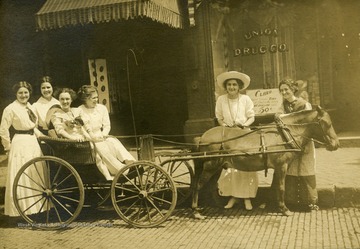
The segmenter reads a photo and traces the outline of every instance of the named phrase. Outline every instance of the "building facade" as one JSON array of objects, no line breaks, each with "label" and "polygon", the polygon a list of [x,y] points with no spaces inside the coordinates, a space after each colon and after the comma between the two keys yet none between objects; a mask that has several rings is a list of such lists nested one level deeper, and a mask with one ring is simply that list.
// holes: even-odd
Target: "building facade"
[{"label": "building facade", "polygon": [[[199,2],[195,15],[196,22],[194,36],[198,38],[198,43],[205,43],[197,48],[197,54],[206,54],[205,61],[197,75],[188,88],[188,98],[202,99],[197,102],[208,103],[204,106],[195,104],[189,108],[189,119],[186,126],[189,131],[212,125],[214,104],[217,96],[223,93],[215,84],[216,75],[228,70],[237,70],[248,74],[251,78],[250,91],[256,89],[276,89],[282,79],[289,78],[300,80],[303,90],[307,92],[311,103],[327,108],[332,116],[337,131],[358,130],[360,121],[357,101],[360,91],[359,78],[360,54],[360,34],[359,29],[360,19],[357,14],[360,9],[360,2],[350,0],[345,1],[329,0],[305,1],[274,1],[268,0],[246,1],[203,1]],[[197,117],[202,113],[201,119],[191,119],[192,113]],[[209,76],[202,76],[206,70]],[[197,65],[202,63],[195,59]]]}]

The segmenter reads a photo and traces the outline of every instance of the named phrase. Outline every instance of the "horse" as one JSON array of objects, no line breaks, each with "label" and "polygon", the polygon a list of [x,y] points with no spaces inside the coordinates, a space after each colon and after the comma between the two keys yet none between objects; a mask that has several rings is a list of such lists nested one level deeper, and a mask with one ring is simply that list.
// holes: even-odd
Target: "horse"
[{"label": "horse", "polygon": [[195,173],[192,197],[192,208],[194,217],[200,219],[205,218],[199,213],[198,204],[198,200],[199,190],[209,181],[212,176],[223,168],[229,167],[245,171],[257,171],[266,170],[270,168],[274,169],[274,174],[272,186],[276,193],[276,202],[279,210],[283,215],[288,216],[293,213],[286,207],[284,198],[285,194],[285,178],[288,166],[296,157],[300,156],[305,145],[311,140],[326,146],[326,150],[333,151],[338,149],[339,145],[339,141],[332,125],[331,119],[328,113],[319,106],[312,110],[308,110],[287,114],[275,115],[274,119],[275,123],[262,126],[258,126],[251,129],[232,128],[219,126],[207,130],[201,137],[196,139],[196,153],[202,152],[206,155],[201,158],[194,159]]}]

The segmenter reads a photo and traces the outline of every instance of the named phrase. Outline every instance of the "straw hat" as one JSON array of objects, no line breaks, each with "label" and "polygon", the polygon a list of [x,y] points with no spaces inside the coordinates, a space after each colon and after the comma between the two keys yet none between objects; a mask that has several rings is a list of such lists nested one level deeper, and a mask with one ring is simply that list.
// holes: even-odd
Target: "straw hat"
[{"label": "straw hat", "polygon": [[249,86],[250,82],[250,77],[247,75],[246,74],[235,71],[231,71],[227,72],[224,72],[217,76],[217,83],[220,88],[222,88],[226,89],[226,86],[224,86],[224,82],[227,80],[232,79],[237,79],[241,80],[244,84],[243,88],[242,88],[238,90],[243,90],[247,88]]}]

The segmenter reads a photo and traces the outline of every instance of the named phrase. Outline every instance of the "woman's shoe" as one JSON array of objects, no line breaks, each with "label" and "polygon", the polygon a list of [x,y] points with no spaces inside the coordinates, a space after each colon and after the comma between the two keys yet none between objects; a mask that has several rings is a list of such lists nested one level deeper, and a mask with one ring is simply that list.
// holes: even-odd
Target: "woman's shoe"
[{"label": "woman's shoe", "polygon": [[253,208],[251,202],[251,200],[249,199],[244,199],[245,209],[249,211],[251,211]]},{"label": "woman's shoe", "polygon": [[231,197],[228,202],[226,206],[223,208],[227,209],[230,209],[238,202],[236,198],[235,197]]}]

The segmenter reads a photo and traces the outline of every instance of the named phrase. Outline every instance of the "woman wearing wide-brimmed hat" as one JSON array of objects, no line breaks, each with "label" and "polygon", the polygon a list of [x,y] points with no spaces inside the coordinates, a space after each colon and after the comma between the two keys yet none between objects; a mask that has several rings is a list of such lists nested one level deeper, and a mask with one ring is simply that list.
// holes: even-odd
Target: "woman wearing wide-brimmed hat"
[{"label": "woman wearing wide-brimmed hat", "polygon": [[[246,89],[250,83],[250,77],[243,73],[235,71],[231,71],[220,74],[217,78],[217,83],[221,88],[225,89],[227,93],[218,97],[215,110],[216,117],[220,125],[230,127],[239,127],[244,129],[253,123],[255,118],[254,105],[249,96],[241,93],[241,91]],[[250,199],[255,197],[258,189],[258,177],[256,172],[247,172],[229,168],[223,170],[218,181],[219,193],[223,196],[231,196],[225,208],[232,208],[239,198],[243,198],[246,210],[252,210],[252,205]]]}]

